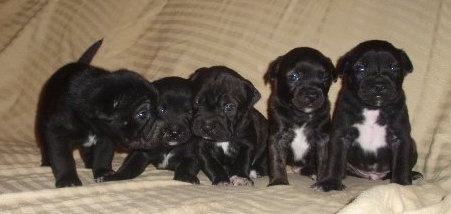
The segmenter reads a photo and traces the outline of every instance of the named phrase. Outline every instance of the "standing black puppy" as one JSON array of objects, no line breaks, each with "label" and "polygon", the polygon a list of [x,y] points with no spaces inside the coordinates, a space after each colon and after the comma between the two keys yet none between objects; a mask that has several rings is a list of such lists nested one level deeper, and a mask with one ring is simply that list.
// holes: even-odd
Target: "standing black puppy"
[{"label": "standing black puppy", "polygon": [[231,69],[223,66],[215,66],[208,68],[200,68],[191,76],[195,90],[194,107],[195,111],[192,130],[194,134],[202,138],[199,143],[198,148],[198,153],[200,165],[202,170],[212,182],[213,185],[230,183],[235,186],[242,185],[253,185],[252,177],[266,174],[266,156],[267,122],[264,116],[252,106],[260,99],[260,94],[254,86],[247,80]]},{"label": "standing black puppy", "polygon": [[338,62],[337,70],[343,81],[342,87],[337,102],[333,120],[333,129],[329,149],[329,159],[324,177],[315,185],[316,189],[324,191],[343,189],[342,179],[344,178],[346,170],[353,175],[373,180],[388,179],[393,183],[407,185],[412,183],[412,177],[421,177],[420,173],[411,171],[416,162],[417,156],[415,144],[410,134],[411,130],[404,92],[402,88],[404,77],[414,69],[406,53],[386,41],[372,40],[361,43],[344,55]]},{"label": "standing black puppy", "polygon": [[157,92],[153,85],[136,73],[128,70],[120,70],[112,72],[88,65],[100,46],[101,40],[89,48],[82,56],[78,62],[67,64],[54,73],[42,90],[38,107],[36,126],[37,139],[41,147],[42,157],[42,165],[50,165],[56,180],[56,187],[79,186],[81,182],[77,174],[73,154],[74,146],[80,146],[82,157],[86,167],[93,169],[94,178],[98,178],[104,175],[113,173],[111,163],[114,152],[114,144],[135,148],[148,147],[148,138],[145,134],[150,132],[155,116],[155,107],[157,96]]},{"label": "standing black puppy", "polygon": [[160,169],[169,169],[175,171],[174,180],[177,180],[196,184],[200,183],[196,175],[200,171],[194,148],[196,144],[196,139],[192,136],[191,125],[193,113],[192,104],[193,95],[191,81],[178,77],[167,77],[153,82],[159,93],[159,98],[157,112],[158,112],[154,127],[150,136],[150,140],[155,145],[153,148],[142,150],[134,150],[127,156],[122,165],[115,174],[104,176],[103,181],[121,180],[134,178],[141,174],[150,163]]},{"label": "standing black puppy", "polygon": [[304,47],[293,49],[273,62],[265,76],[265,81],[271,83],[272,92],[269,99],[269,123],[270,123],[268,144],[269,154],[269,185],[288,185],[286,165],[290,165],[294,172],[314,178],[317,177],[319,165],[327,159],[325,147],[329,138],[328,134],[330,127],[330,103],[328,97],[328,92],[331,84],[337,77],[331,60],[315,49]]}]

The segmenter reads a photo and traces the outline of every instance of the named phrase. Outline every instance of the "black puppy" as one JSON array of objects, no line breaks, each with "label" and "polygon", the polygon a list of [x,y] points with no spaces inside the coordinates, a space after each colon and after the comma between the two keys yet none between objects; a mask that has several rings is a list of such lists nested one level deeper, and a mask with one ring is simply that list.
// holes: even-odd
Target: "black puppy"
[{"label": "black puppy", "polygon": [[153,85],[136,73],[128,70],[120,70],[112,72],[88,65],[100,46],[102,41],[98,41],[84,53],[78,62],[67,64],[54,73],[48,81],[41,92],[36,121],[36,129],[37,139],[41,147],[42,157],[42,166],[50,165],[56,180],[56,187],[79,186],[81,182],[77,174],[73,153],[74,146],[80,146],[81,154],[86,167],[93,169],[94,178],[98,178],[104,175],[113,173],[111,163],[114,152],[114,144],[133,148],[148,147],[148,138],[145,134],[150,132],[155,116],[155,107],[157,96],[157,92]]},{"label": "black puppy", "polygon": [[199,68],[191,77],[195,88],[194,109],[195,111],[192,129],[194,134],[202,138],[199,143],[198,148],[198,153],[200,165],[202,170],[212,182],[213,185],[221,184],[244,185],[253,185],[251,178],[265,175],[267,170],[266,153],[267,127],[267,121],[263,115],[256,110],[253,106],[260,98],[260,94],[250,81],[246,80],[236,72],[229,68],[222,66],[215,66],[208,68]]},{"label": "black puppy", "polygon": [[345,187],[341,182],[345,175],[346,170],[353,175],[373,180],[388,179],[393,183],[407,185],[412,183],[412,177],[421,177],[420,173],[411,171],[416,162],[417,156],[415,144],[410,134],[411,130],[402,84],[405,76],[414,69],[405,51],[396,48],[386,41],[372,40],[361,43],[339,59],[337,70],[343,82],[334,113],[331,139],[329,147],[329,159],[324,177],[315,185],[316,189],[324,191],[335,190],[340,190]]},{"label": "black puppy", "polygon": [[104,176],[103,181],[121,180],[134,178],[141,174],[150,163],[160,169],[169,169],[175,171],[174,180],[178,180],[195,184],[200,184],[196,175],[200,171],[194,149],[196,140],[192,136],[191,128],[192,116],[192,101],[193,95],[191,81],[178,77],[167,77],[153,82],[159,93],[159,98],[157,110],[158,114],[150,138],[155,147],[150,149],[133,151],[127,156],[122,165],[115,174]]},{"label": "black puppy", "polygon": [[270,123],[268,144],[269,154],[269,185],[288,185],[286,165],[290,165],[294,172],[314,178],[318,177],[318,169],[321,162],[325,162],[326,156],[325,147],[329,138],[328,134],[330,127],[330,103],[328,97],[328,93],[331,83],[337,79],[333,64],[331,60],[315,49],[304,47],[293,49],[273,62],[265,75],[265,81],[271,83],[272,91],[269,100],[268,114]]}]

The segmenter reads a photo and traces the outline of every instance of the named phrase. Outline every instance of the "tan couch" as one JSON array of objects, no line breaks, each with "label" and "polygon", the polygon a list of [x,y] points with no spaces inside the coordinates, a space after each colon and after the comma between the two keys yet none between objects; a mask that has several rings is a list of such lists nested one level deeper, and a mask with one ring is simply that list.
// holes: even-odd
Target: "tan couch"
[{"label": "tan couch", "polygon": [[[208,0],[154,0],[110,0],[61,1],[53,0],[7,0],[0,3],[0,213],[250,213],[451,213],[451,4],[451,0],[398,0],[359,1],[355,0],[320,1],[314,0],[242,0],[230,1]],[[350,177],[344,180],[347,190],[326,193],[316,192],[309,187],[314,181],[289,173],[290,186],[266,187],[268,177],[257,179],[255,187],[212,187],[206,177],[200,173],[201,182],[198,186],[172,181],[172,172],[154,169],[151,165],[139,178],[127,181],[98,184],[93,182],[90,170],[83,169],[81,160],[77,157],[78,171],[85,186],[73,188],[56,189],[50,168],[40,167],[40,155],[34,139],[34,120],[38,94],[45,80],[60,66],[76,59],[93,41],[104,37],[103,45],[92,64],[109,69],[125,67],[139,72],[150,80],[172,75],[186,77],[198,67],[224,64],[234,69],[253,82],[263,95],[256,107],[265,114],[269,87],[263,83],[263,75],[271,61],[294,47],[307,46],[317,48],[334,61],[357,43],[369,39],[388,40],[408,53],[414,65],[414,72],[405,78],[405,88],[412,126],[412,134],[417,142],[419,157],[415,170],[422,172],[426,178],[408,187]],[[331,99],[335,99],[340,82],[333,84],[330,94]],[[117,154],[113,167],[118,167],[125,154]]]}]

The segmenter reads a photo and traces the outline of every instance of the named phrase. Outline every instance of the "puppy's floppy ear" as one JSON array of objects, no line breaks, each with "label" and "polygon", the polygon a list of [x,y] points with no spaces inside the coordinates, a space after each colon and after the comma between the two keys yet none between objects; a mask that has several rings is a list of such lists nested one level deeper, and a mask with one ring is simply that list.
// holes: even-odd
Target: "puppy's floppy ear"
[{"label": "puppy's floppy ear", "polygon": [[264,83],[267,84],[271,82],[272,83],[277,80],[277,76],[279,69],[282,58],[283,57],[278,57],[278,58],[270,63],[267,71],[264,76]]},{"label": "puppy's floppy ear", "polygon": [[350,53],[348,53],[343,56],[342,56],[338,59],[337,64],[335,71],[336,75],[340,78],[342,78],[345,72],[345,71],[349,70],[350,65],[351,66],[350,58]]},{"label": "puppy's floppy ear", "polygon": [[209,69],[210,68],[202,67],[200,68],[199,68],[192,73],[189,77],[190,80],[194,81],[198,79],[201,74],[207,72]]},{"label": "puppy's floppy ear", "polygon": [[333,63],[332,62],[330,58],[326,58],[327,64],[327,70],[331,72],[332,81],[335,82],[336,82],[338,78],[338,74],[335,68]]},{"label": "puppy's floppy ear", "polygon": [[408,56],[404,50],[398,49],[399,51],[401,61],[403,70],[405,74],[410,73],[413,71],[413,66]]},{"label": "puppy's floppy ear", "polygon": [[245,85],[245,88],[247,92],[249,98],[251,98],[250,106],[253,106],[259,99],[260,101],[261,96],[260,92],[257,90],[251,82],[247,80],[243,80]]}]

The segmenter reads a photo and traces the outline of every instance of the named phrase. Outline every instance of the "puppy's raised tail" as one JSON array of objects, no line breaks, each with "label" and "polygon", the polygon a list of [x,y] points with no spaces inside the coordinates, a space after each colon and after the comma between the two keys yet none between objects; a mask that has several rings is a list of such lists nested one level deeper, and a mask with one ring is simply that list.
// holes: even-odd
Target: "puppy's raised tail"
[{"label": "puppy's raised tail", "polygon": [[88,64],[90,64],[93,58],[102,44],[103,40],[104,39],[100,39],[90,46],[82,55],[78,60],[78,62]]}]

